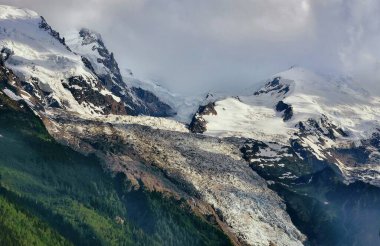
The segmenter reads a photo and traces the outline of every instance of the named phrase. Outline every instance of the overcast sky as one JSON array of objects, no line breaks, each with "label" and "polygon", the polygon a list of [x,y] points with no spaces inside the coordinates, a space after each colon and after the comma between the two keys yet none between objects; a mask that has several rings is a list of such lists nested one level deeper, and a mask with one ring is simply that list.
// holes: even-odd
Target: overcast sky
[{"label": "overcast sky", "polygon": [[191,93],[211,89],[215,90],[234,87],[243,88],[254,84],[293,65],[303,66],[318,72],[347,75],[376,85],[380,85],[380,17],[380,1],[376,0],[48,0],[3,0],[2,3],[33,9],[45,17],[54,28],[63,33],[75,28],[87,27],[101,33],[106,44],[115,54],[121,68],[130,68],[137,77],[153,79],[168,87],[173,91]]}]

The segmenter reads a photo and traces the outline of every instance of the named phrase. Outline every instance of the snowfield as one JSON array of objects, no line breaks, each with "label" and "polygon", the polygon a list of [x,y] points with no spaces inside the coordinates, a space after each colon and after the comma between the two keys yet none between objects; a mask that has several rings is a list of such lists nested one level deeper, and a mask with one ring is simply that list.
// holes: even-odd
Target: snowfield
[{"label": "snowfield", "polygon": [[294,109],[294,117],[288,124],[293,125],[300,121],[304,121],[310,118],[315,118],[319,117],[323,114],[327,116],[331,122],[341,127],[349,133],[349,138],[353,140],[358,140],[368,138],[380,126],[380,91],[372,91],[370,92],[363,88],[357,86],[359,83],[345,79],[338,80],[325,78],[317,75],[303,68],[295,68],[274,76],[295,81],[294,90],[291,95],[286,97],[284,102],[291,104]]},{"label": "snowfield", "polygon": [[[348,182],[359,180],[380,186],[380,175],[379,168],[380,164],[379,151],[376,145],[380,127],[380,92],[358,87],[356,82],[346,79],[330,79],[299,67],[295,67],[289,70],[275,75],[269,79],[266,85],[256,92],[237,97],[229,97],[215,102],[215,109],[217,114],[207,114],[200,116],[206,123],[206,130],[204,134],[211,136],[224,137],[238,137],[249,138],[265,142],[274,142],[284,145],[290,145],[291,141],[296,140],[307,150],[311,152],[318,160],[331,162],[335,164]],[[354,154],[345,157],[340,154],[339,149],[347,149],[356,148],[367,149],[361,155],[368,155],[367,161],[359,164]],[[288,108],[290,117],[285,119],[285,110],[276,110],[280,102]]]},{"label": "snowfield", "polygon": [[[233,98],[228,98],[216,102],[217,115],[206,115],[202,117],[207,121],[207,130],[206,134],[214,136],[241,136],[252,137],[258,140],[265,141],[272,141],[279,140],[278,137],[285,137],[289,139],[297,129],[296,125],[309,119],[317,119],[324,115],[333,123],[349,133],[349,138],[354,141],[369,138],[374,131],[380,126],[380,92],[372,91],[371,93],[362,88],[358,88],[354,86],[352,81],[345,80],[339,81],[326,79],[311,72],[303,68],[297,67],[275,75],[270,80],[280,77],[280,83],[289,86],[289,92],[285,95],[279,94],[278,91],[274,91],[257,95],[239,96],[239,99]],[[281,117],[281,114],[275,110],[275,105],[281,100],[293,107],[293,117],[288,121],[284,122]],[[260,137],[257,132],[262,133]]]},{"label": "snowfield", "polygon": [[281,117],[278,117],[278,113],[272,108],[258,104],[254,105],[251,100],[251,104],[247,104],[235,98],[228,98],[224,100],[216,102],[216,107],[217,115],[206,115],[202,117],[207,121],[207,131],[204,133],[211,136],[226,137],[233,136],[258,139],[262,141],[272,141],[283,142],[287,140],[294,130],[285,123],[283,121]]}]

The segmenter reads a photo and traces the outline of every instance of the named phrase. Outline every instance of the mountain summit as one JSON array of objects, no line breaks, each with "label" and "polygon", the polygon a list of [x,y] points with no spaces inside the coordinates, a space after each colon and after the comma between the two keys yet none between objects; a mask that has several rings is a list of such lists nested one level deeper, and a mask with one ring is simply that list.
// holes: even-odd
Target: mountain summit
[{"label": "mountain summit", "polygon": [[[331,80],[300,67],[296,67],[277,74],[271,78],[258,90],[250,94],[218,100],[200,108],[193,118],[191,125],[193,131],[200,132],[210,136],[229,137],[247,137],[266,142],[274,142],[289,146],[296,144],[311,152],[321,162],[326,161],[334,163],[346,179],[352,181],[357,179],[379,185],[380,174],[379,169],[380,158],[378,142],[380,134],[379,130],[380,118],[380,96],[369,92],[356,86],[350,80]],[[342,152],[351,153],[353,154],[342,156]]]},{"label": "mountain summit", "polygon": [[128,85],[124,80],[119,68],[117,61],[115,59],[114,54],[107,49],[100,34],[87,28],[83,28],[77,31],[72,32],[66,35],[68,45],[75,53],[80,55],[86,67],[95,73],[100,79],[103,85],[126,104],[126,111],[132,115],[149,115],[161,117],[173,116],[175,112],[169,105],[163,102],[153,93],[140,87],[136,87],[132,85]]},{"label": "mountain summit", "polygon": [[[129,88],[123,81],[116,61],[112,53],[108,51],[99,35],[84,29],[79,32],[77,39],[70,38],[68,43],[61,35],[48,25],[45,19],[33,11],[6,6],[1,6],[1,12],[2,28],[0,34],[0,43],[4,59],[8,67],[22,79],[22,84],[19,88],[21,96],[33,104],[45,107],[53,107],[65,109],[83,114],[107,114],[111,113],[137,115],[141,114],[159,116],[169,116],[175,113],[168,105],[162,102],[152,93],[143,89],[134,87]],[[78,46],[74,45],[75,41],[79,42]]]}]

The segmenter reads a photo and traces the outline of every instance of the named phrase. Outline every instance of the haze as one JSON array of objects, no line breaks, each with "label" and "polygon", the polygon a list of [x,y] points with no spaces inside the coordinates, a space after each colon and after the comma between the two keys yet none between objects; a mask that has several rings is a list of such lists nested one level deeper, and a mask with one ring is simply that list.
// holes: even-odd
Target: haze
[{"label": "haze", "polygon": [[380,1],[374,0],[209,0],[111,0],[104,1],[95,0],[10,0],[1,3],[32,9],[43,15],[52,26],[62,33],[83,27],[87,27],[101,33],[106,44],[115,55],[122,69],[130,68],[137,77],[154,80],[176,92],[187,94],[199,93],[209,90],[237,90],[254,85],[271,75],[286,69],[293,65],[300,65],[318,72],[355,78],[360,83],[379,89],[380,67],[380,19],[376,17],[380,10]]}]

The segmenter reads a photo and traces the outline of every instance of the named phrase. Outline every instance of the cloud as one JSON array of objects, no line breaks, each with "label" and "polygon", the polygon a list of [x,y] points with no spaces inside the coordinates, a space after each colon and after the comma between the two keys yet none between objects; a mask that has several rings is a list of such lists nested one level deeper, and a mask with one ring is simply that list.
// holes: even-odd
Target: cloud
[{"label": "cloud", "polygon": [[3,2],[33,9],[47,18],[48,22],[61,32],[84,26],[100,32],[109,48],[114,51],[122,68],[131,68],[137,76],[156,80],[175,91],[191,93],[207,90],[221,90],[227,87],[236,89],[251,86],[273,74],[286,69],[294,64],[307,67],[318,72],[338,74],[355,77],[360,82],[365,81],[380,89],[380,66],[380,21],[375,17],[380,10],[380,2],[376,0],[238,0],[148,0],[65,0],[12,0]]}]

